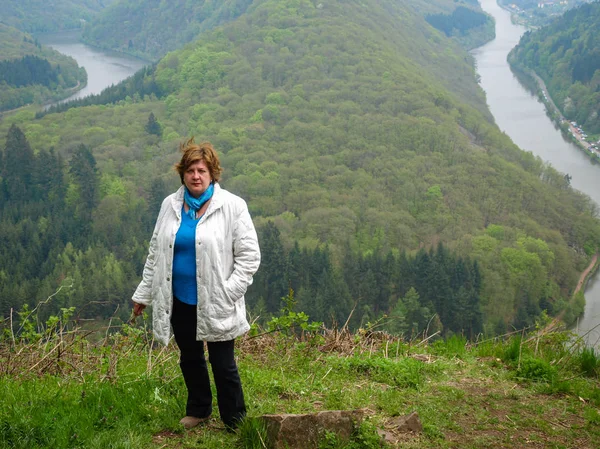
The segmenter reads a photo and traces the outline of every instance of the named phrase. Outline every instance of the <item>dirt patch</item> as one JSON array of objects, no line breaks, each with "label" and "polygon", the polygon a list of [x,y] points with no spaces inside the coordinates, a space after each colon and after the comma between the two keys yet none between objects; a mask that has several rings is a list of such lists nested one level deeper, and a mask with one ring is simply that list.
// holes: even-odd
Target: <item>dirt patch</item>
[{"label": "dirt patch", "polygon": [[516,384],[511,386],[508,382],[481,382],[476,379],[463,378],[456,382],[449,382],[448,386],[463,392],[462,398],[453,400],[454,412],[451,417],[451,430],[444,432],[445,440],[451,448],[478,447],[511,448],[563,448],[596,449],[600,446],[600,442],[592,440],[593,436],[587,432],[583,432],[587,425],[586,420],[582,417],[585,404],[579,404],[571,397],[550,396],[541,394],[536,394]]}]

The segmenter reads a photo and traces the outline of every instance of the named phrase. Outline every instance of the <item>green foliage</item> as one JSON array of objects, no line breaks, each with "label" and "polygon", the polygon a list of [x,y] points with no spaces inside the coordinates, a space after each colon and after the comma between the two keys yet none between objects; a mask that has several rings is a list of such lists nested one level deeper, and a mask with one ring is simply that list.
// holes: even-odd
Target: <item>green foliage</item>
[{"label": "green foliage", "polygon": [[145,129],[149,134],[153,134],[159,136],[163,135],[162,134],[162,128],[160,124],[157,120],[154,114],[154,113],[151,112],[148,117],[148,120],[146,124]]},{"label": "green foliage", "polygon": [[466,355],[467,351],[466,345],[468,340],[463,336],[455,334],[448,338],[449,339],[435,341],[432,345],[432,348],[435,354],[443,355],[449,357],[455,357],[462,358]]},{"label": "green foliage", "polygon": [[518,362],[521,358],[522,348],[522,340],[521,336],[515,336],[510,339],[508,344],[505,348],[503,352],[502,357],[503,361],[508,362],[514,363]]},{"label": "green foliage", "polygon": [[581,372],[585,375],[591,377],[597,377],[600,373],[600,361],[598,356],[594,348],[590,347],[584,347],[578,355],[578,360],[581,368]]},{"label": "green foliage", "polygon": [[58,82],[59,69],[53,69],[48,61],[35,56],[27,55],[20,59],[14,60],[8,60],[0,61],[0,83],[4,83],[10,86],[17,87],[21,87],[35,84],[39,84],[48,87]]},{"label": "green foliage", "polygon": [[517,376],[529,380],[551,382],[557,377],[557,368],[551,365],[547,361],[531,357],[526,357],[520,360],[519,366],[516,371]]},{"label": "green foliage", "polygon": [[344,441],[336,433],[325,431],[320,437],[318,445],[318,449],[378,449],[386,446],[382,444],[381,438],[377,432],[377,428],[373,424],[368,421],[362,421],[356,428],[352,434],[349,441]]},{"label": "green foliage", "polygon": [[250,417],[243,420],[238,429],[240,448],[247,449],[264,449],[266,445],[265,441],[267,441],[266,431],[266,427],[263,420]]},{"label": "green foliage", "polygon": [[456,34],[463,35],[467,33],[470,29],[480,27],[492,20],[492,19],[482,12],[478,12],[463,6],[458,6],[450,15],[446,14],[431,14],[426,16],[426,19],[429,24],[443,32],[448,36],[452,36]]},{"label": "green foliage", "polygon": [[322,328],[323,322],[309,322],[309,316],[303,312],[295,312],[294,310],[296,303],[293,290],[290,290],[287,296],[281,298],[284,303],[280,316],[274,317],[267,323],[267,331],[269,332],[278,331],[284,334],[289,334],[293,332],[300,332],[317,337],[316,333]]}]

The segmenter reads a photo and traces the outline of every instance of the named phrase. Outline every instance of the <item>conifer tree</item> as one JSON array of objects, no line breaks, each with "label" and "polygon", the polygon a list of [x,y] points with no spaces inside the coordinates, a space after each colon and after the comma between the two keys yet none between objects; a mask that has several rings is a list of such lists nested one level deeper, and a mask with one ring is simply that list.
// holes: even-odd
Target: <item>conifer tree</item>
[{"label": "conifer tree", "polygon": [[35,163],[34,154],[25,136],[19,127],[13,124],[8,131],[6,141],[1,174],[2,178],[3,189],[8,200],[12,202],[27,202],[32,191],[32,175]]},{"label": "conifer tree", "polygon": [[283,247],[280,238],[280,232],[273,222],[269,221],[261,234],[261,240],[260,242],[262,257],[261,267],[255,276],[255,294],[264,299],[268,313],[277,313],[281,307],[281,298],[287,295],[288,291],[288,287],[285,281],[285,275],[286,259]]},{"label": "conifer tree", "polygon": [[89,148],[82,144],[77,149],[69,162],[69,172],[78,188],[79,196],[79,200],[76,206],[76,216],[81,222],[83,229],[88,229],[91,223],[92,212],[98,203],[99,195],[99,175],[94,156]]},{"label": "conifer tree", "polygon": [[148,116],[148,120],[145,127],[146,132],[147,132],[154,135],[161,136],[162,134],[162,128],[160,124],[157,120],[152,111]]}]

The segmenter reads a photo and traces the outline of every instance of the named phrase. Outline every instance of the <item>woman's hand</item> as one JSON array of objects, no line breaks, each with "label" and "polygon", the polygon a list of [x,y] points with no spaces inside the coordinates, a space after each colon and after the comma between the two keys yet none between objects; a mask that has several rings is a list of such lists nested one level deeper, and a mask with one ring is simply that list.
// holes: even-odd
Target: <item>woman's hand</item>
[{"label": "woman's hand", "polygon": [[146,306],[142,304],[134,302],[133,311],[134,316],[136,316],[136,317],[142,314]]}]

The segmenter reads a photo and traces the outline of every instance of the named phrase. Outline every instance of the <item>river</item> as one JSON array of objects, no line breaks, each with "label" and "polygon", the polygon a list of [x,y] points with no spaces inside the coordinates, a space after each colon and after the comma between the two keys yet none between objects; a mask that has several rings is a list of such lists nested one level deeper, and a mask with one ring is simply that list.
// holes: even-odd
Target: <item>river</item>
[{"label": "river", "polygon": [[37,36],[39,42],[75,59],[79,65],[85,68],[88,76],[88,81],[86,86],[69,97],[57,103],[82,98],[94,94],[99,94],[102,90],[127,78],[149,63],[141,59],[115,52],[99,49],[79,42],[80,31],[68,31]]},{"label": "river", "polygon": [[[546,115],[544,104],[520,83],[511,71],[506,59],[509,52],[519,41],[526,29],[511,22],[510,13],[497,5],[496,0],[479,0],[483,10],[495,18],[496,24],[496,39],[472,51],[481,81],[481,87],[485,90],[489,107],[500,129],[506,133],[522,150],[529,151],[552,164],[556,169],[571,176],[571,185],[592,198],[596,203],[600,205],[600,166],[592,164],[589,157],[574,144],[564,137],[558,128]],[[584,315],[580,318],[576,331],[592,345],[597,345],[600,338],[600,277],[597,273],[590,281],[585,291],[586,303]]]}]

